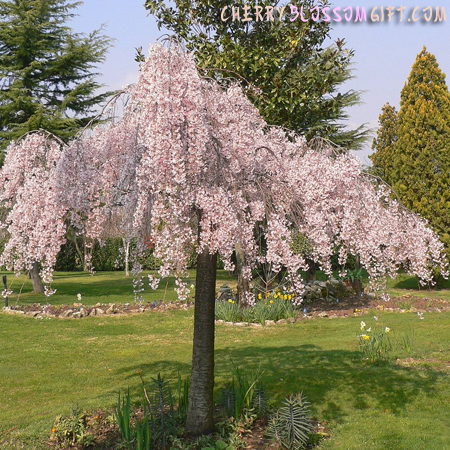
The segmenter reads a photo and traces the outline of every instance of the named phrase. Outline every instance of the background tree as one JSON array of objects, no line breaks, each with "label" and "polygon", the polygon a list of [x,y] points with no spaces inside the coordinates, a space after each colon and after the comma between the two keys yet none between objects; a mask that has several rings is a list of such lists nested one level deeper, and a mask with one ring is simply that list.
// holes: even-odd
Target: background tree
[{"label": "background tree", "polygon": [[[309,140],[317,136],[329,139],[341,147],[356,149],[363,143],[367,134],[363,126],[349,131],[343,122],[348,118],[346,108],[359,103],[360,93],[353,91],[340,92],[340,88],[351,76],[350,67],[354,51],[346,49],[343,39],[326,48],[325,41],[330,31],[330,23],[311,19],[310,8],[317,6],[323,8],[330,5],[327,1],[309,0],[302,2],[305,17],[309,19],[305,23],[299,17],[292,23],[289,5],[284,10],[283,21],[278,20],[279,14],[274,7],[274,21],[255,21],[253,7],[249,16],[253,21],[222,20],[222,10],[226,8],[224,17],[231,17],[231,4],[223,0],[206,1],[200,0],[176,0],[168,4],[162,0],[146,0],[146,7],[156,18],[159,27],[171,31],[183,41],[189,51],[194,51],[198,67],[205,69],[205,74],[218,80],[228,77],[235,77],[241,81],[248,97],[268,124],[282,126],[301,134]],[[240,7],[240,20],[244,19],[244,1],[233,2],[233,7]],[[257,3],[264,8],[273,6],[273,2],[263,1]],[[249,89],[248,82],[254,87]]]},{"label": "background tree", "polygon": [[66,141],[73,136],[91,120],[93,111],[110,93],[97,94],[97,90],[102,86],[95,81],[96,74],[92,72],[96,65],[104,61],[106,52],[111,43],[110,39],[102,35],[99,29],[87,35],[75,33],[65,24],[74,15],[71,11],[82,3],[65,0],[9,0],[0,2],[0,84],[0,149],[4,150],[9,142],[32,130],[45,129]]},{"label": "background tree", "polygon": [[396,109],[387,102],[382,108],[382,112],[379,117],[379,126],[376,137],[373,141],[372,148],[375,152],[368,156],[372,160],[373,165],[370,171],[381,178],[389,184],[392,185],[391,175],[392,175],[394,145],[397,141],[398,125],[398,115]]},{"label": "background tree", "polygon": [[[386,181],[391,184],[405,206],[429,220],[431,225],[438,234],[449,252],[450,247],[450,96],[444,75],[440,69],[435,57],[424,48],[417,57],[404,87],[401,92],[400,109],[396,120],[393,111],[389,112],[390,116],[385,118],[385,127],[381,131],[384,137],[378,143],[372,159],[384,174]],[[389,142],[392,138],[392,144],[389,148]],[[395,126],[397,130],[395,138]]]}]

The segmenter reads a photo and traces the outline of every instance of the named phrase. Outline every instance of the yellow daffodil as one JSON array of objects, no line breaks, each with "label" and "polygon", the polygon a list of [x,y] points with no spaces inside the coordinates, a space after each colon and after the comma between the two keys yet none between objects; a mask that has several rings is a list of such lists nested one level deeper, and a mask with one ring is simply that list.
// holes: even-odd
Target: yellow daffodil
[{"label": "yellow daffodil", "polygon": [[371,338],[367,335],[361,335],[361,338],[365,340],[369,340]]},{"label": "yellow daffodil", "polygon": [[288,300],[291,300],[292,299],[292,295],[288,295]]},{"label": "yellow daffodil", "polygon": [[287,301],[288,297],[285,293],[284,298],[285,301],[286,299]]},{"label": "yellow daffodil", "polygon": [[261,300],[262,298],[262,296],[260,292],[258,295],[258,299]]},{"label": "yellow daffodil", "polygon": [[272,300],[270,300],[269,303],[272,304],[275,302]]}]

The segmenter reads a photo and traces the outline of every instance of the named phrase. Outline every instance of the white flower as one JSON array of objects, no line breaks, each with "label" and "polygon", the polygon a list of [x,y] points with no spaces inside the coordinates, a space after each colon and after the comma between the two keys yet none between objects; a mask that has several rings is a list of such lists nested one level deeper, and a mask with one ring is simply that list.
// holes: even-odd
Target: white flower
[{"label": "white flower", "polygon": [[360,329],[363,330],[364,330],[364,329],[366,326],[365,322],[363,321],[361,321],[360,325]]},{"label": "white flower", "polygon": [[377,321],[378,321],[378,317],[377,316],[373,316],[374,320]]},{"label": "white flower", "polygon": [[385,327],[385,332],[388,333],[389,333],[391,329],[389,327]]},{"label": "white flower", "polygon": [[370,327],[365,331],[370,332],[371,331],[371,327]]},{"label": "white flower", "polygon": [[78,293],[77,296],[78,301],[81,301],[82,297],[80,293]]},{"label": "white flower", "polygon": [[8,290],[6,289],[2,291],[2,294],[3,298],[6,298],[14,292],[12,290]]}]

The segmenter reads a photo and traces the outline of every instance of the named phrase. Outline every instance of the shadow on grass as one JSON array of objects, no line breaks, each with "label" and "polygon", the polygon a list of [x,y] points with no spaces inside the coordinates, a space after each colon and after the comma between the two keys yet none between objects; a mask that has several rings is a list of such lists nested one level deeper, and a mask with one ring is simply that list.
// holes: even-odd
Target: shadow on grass
[{"label": "shadow on grass", "polygon": [[[290,393],[303,392],[312,403],[322,410],[325,420],[342,421],[349,409],[364,410],[370,408],[378,409],[382,412],[388,411],[395,414],[400,412],[420,394],[428,396],[439,396],[438,382],[445,379],[445,375],[431,368],[408,368],[389,363],[374,365],[367,364],[362,360],[359,352],[336,350],[325,350],[313,345],[299,345],[301,346],[226,348],[217,350],[215,355],[216,365],[216,392],[220,392],[221,388],[233,378],[233,362],[248,373],[264,370],[262,381],[273,400],[279,401]],[[159,372],[172,380],[176,380],[178,369],[183,376],[189,375],[189,364],[182,364],[167,360],[148,364],[142,364],[125,367],[118,373],[123,375],[124,386],[128,384],[136,389],[140,383],[136,370],[142,370],[145,379],[149,380]]]},{"label": "shadow on grass", "polygon": [[441,277],[438,280],[435,286],[427,287],[429,286],[421,286],[417,277],[401,275],[395,280],[391,281],[390,286],[392,288],[410,290],[418,290],[426,292],[427,291],[431,291],[450,290],[450,279],[446,280]]}]

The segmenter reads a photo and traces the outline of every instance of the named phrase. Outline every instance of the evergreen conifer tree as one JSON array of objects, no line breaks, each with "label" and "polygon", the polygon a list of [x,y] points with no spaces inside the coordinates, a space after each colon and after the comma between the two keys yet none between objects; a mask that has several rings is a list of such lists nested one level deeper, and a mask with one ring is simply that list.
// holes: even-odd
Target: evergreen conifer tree
[{"label": "evergreen conifer tree", "polygon": [[[378,137],[376,144],[376,152],[372,158],[376,166],[380,166],[385,172],[385,180],[391,184],[405,206],[427,219],[445,244],[448,254],[450,250],[450,95],[445,79],[445,75],[440,69],[435,56],[428,52],[424,47],[417,57],[401,95],[400,109],[397,118],[397,137],[395,142],[395,117],[393,111],[384,109],[384,115],[381,132],[382,138]],[[392,144],[389,148],[389,139]]]},{"label": "evergreen conifer tree", "polygon": [[75,33],[65,23],[75,15],[71,12],[82,2],[71,2],[67,0],[0,0],[0,86],[0,149],[4,149],[9,142],[32,130],[45,129],[65,140],[73,136],[91,120],[94,108],[107,97],[109,93],[98,94],[97,90],[102,86],[95,81],[96,74],[92,72],[97,64],[103,61],[111,40],[101,34],[101,30],[97,30],[87,35]]},{"label": "evergreen conifer tree", "polygon": [[393,151],[394,145],[397,140],[397,121],[398,117],[396,109],[387,102],[382,108],[382,112],[379,117],[379,127],[376,138],[373,141],[372,148],[375,152],[369,156],[373,163],[371,170],[373,174],[378,176],[389,184],[392,184],[391,176]]}]

